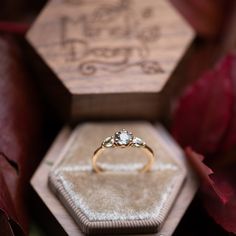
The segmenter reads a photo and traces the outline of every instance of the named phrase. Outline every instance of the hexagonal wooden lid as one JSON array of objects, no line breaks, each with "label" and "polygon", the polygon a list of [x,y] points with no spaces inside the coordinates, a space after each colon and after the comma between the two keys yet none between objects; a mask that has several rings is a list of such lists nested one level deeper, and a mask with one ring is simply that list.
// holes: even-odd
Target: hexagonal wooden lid
[{"label": "hexagonal wooden lid", "polygon": [[168,1],[164,0],[71,0],[55,0],[48,3],[28,33],[27,38],[29,42],[49,67],[57,76],[68,90],[71,94],[93,94],[147,92],[159,92],[163,87],[178,63],[189,44],[192,40],[194,35],[191,29]]}]

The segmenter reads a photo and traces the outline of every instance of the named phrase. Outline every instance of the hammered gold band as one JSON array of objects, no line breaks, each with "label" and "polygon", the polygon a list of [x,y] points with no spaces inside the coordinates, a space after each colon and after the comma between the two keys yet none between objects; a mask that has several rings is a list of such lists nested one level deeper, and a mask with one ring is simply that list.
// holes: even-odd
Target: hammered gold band
[{"label": "hammered gold band", "polygon": [[127,131],[123,129],[122,131],[116,132],[114,136],[108,137],[104,140],[100,147],[96,149],[93,155],[92,160],[92,167],[94,172],[99,173],[105,171],[103,168],[97,165],[97,160],[103,155],[101,155],[107,148],[111,148],[122,147],[120,148],[129,147],[140,148],[145,151],[146,155],[148,159],[147,163],[141,168],[137,170],[142,173],[149,171],[150,171],[155,159],[153,150],[141,139],[137,137],[134,137],[132,133]]}]

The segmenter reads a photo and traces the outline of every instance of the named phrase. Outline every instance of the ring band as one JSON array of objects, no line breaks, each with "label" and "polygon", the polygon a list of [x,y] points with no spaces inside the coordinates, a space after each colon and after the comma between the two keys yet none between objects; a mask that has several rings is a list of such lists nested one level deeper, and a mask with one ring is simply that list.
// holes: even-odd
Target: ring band
[{"label": "ring band", "polygon": [[153,150],[140,138],[136,137],[134,137],[132,133],[127,131],[124,129],[115,133],[114,136],[107,137],[102,143],[100,147],[96,149],[93,155],[92,160],[92,164],[93,170],[97,173],[99,173],[105,171],[105,170],[97,165],[97,161],[105,149],[110,148],[114,148],[119,147],[123,148],[126,147],[130,147],[141,148],[146,152],[148,160],[147,162],[139,171],[143,173],[149,171],[151,168],[153,164],[155,159]]}]

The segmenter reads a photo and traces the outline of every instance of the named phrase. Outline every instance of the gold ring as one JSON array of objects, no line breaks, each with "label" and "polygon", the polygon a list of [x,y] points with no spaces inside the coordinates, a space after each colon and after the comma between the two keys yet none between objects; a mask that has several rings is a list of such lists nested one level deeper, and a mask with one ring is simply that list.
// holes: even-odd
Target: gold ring
[{"label": "gold ring", "polygon": [[148,158],[147,162],[139,171],[143,173],[149,171],[151,168],[154,162],[154,153],[153,151],[141,138],[133,136],[134,135],[130,132],[129,132],[124,129],[121,129],[123,130],[117,132],[112,136],[105,138],[100,147],[96,149],[92,158],[92,164],[93,170],[97,173],[103,172],[105,170],[104,169],[98,166],[97,163],[98,158],[101,156],[102,152],[108,148],[112,148],[121,147],[121,148],[128,147],[142,148],[146,153]]}]

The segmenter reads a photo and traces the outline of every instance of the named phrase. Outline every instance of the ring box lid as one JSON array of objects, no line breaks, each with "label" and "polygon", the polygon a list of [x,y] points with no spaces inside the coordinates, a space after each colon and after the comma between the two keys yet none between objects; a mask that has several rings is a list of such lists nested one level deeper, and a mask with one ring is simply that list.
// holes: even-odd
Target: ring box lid
[{"label": "ring box lid", "polygon": [[[141,99],[145,102],[139,104],[144,108],[146,103],[151,103],[151,95],[159,93],[170,78],[173,71],[179,63],[194,36],[193,31],[169,2],[164,0],[148,0],[144,1],[138,0],[51,0],[45,7],[27,34],[27,40],[44,62],[55,77],[54,80],[59,80],[61,89],[70,97],[69,105],[71,109],[72,116],[78,116],[79,112],[89,116],[99,115],[100,109],[94,108],[93,102],[103,109],[104,114],[113,114],[114,107],[124,113],[130,110],[141,114],[142,110],[135,111],[135,103]],[[82,113],[86,106],[94,109],[93,113],[88,109]],[[115,107],[105,103],[108,98]],[[131,95],[125,99],[118,95]],[[54,86],[49,85],[51,94]],[[54,103],[60,98],[56,96]],[[145,98],[139,98],[141,93]],[[157,104],[152,104],[153,109]],[[127,102],[131,103],[129,108]],[[63,109],[67,109],[65,104]]]}]

